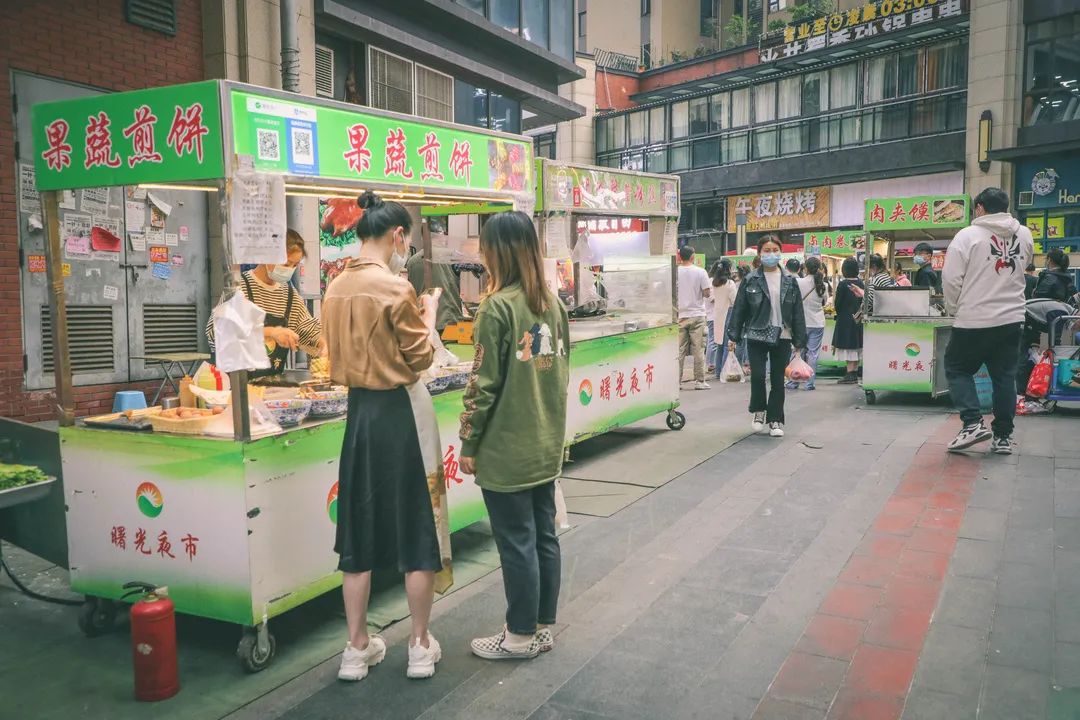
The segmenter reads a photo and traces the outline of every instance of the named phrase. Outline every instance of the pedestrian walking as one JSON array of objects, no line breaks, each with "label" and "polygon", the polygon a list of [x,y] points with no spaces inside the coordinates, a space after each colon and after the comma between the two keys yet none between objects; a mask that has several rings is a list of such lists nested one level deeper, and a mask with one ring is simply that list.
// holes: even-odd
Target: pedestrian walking
[{"label": "pedestrian walking", "polygon": [[[807,344],[802,356],[813,372],[805,386],[805,390],[812,391],[816,389],[816,367],[823,341],[825,329],[825,317],[824,306],[828,304],[829,298],[828,287],[824,279],[821,259],[812,256],[806,260],[804,267],[806,276],[798,279],[799,289],[801,293],[807,333]],[[792,380],[787,383],[786,389],[798,390],[799,382]]]},{"label": "pedestrian walking", "polygon": [[859,270],[858,262],[853,258],[848,258],[843,261],[841,268],[842,279],[838,284],[834,302],[835,320],[833,346],[836,359],[846,363],[846,375],[837,383],[842,384],[854,384],[858,382],[858,370],[862,355],[863,341],[863,328],[861,322],[861,314],[865,288],[863,282],[858,278]]},{"label": "pedestrian walking", "polygon": [[791,275],[797,277],[802,277],[802,263],[796,258],[790,258],[785,264],[786,271]]},{"label": "pedestrian walking", "polygon": [[460,425],[461,469],[474,476],[482,491],[502,566],[507,608],[504,627],[494,635],[472,640],[471,652],[485,659],[527,659],[552,648],[560,585],[561,557],[555,524],[555,482],[562,470],[570,346],[568,316],[562,304],[546,287],[539,243],[531,217],[519,211],[491,216],[481,232],[480,247],[489,276],[487,295],[476,312],[474,367],[465,393]]},{"label": "pedestrian walking", "polygon": [[[1025,312],[1025,268],[1033,258],[1033,241],[1029,229],[1008,213],[1009,197],[1002,189],[990,187],[980,192],[973,201],[975,217],[971,225],[959,231],[948,247],[943,274],[943,287],[946,311],[955,318],[945,357],[945,370],[953,403],[960,412],[963,427],[948,447],[948,451],[959,451],[992,438],[991,451],[998,454],[1011,454],[1016,398],[1016,378]],[[990,430],[985,427],[973,375],[985,364],[992,382],[994,419]]]},{"label": "pedestrian walking", "polygon": [[[746,338],[751,371],[751,392],[749,410],[752,415],[752,430],[760,433],[768,423],[770,437],[783,437],[785,420],[784,407],[784,371],[792,356],[792,352],[806,347],[807,335],[802,299],[796,279],[780,269],[781,243],[775,235],[766,235],[757,248],[762,267],[750,274],[739,289],[728,333],[729,349],[733,351],[739,338]],[[766,390],[766,363],[771,365],[771,389]]]},{"label": "pedestrian walking", "polygon": [[717,263],[712,280],[712,294],[714,302],[713,316],[714,334],[716,341],[715,376],[718,380],[722,375],[722,369],[729,351],[726,340],[728,325],[737,295],[737,283],[733,280],[730,261],[722,260]]},{"label": "pedestrian walking", "polygon": [[347,416],[339,468],[335,548],[343,576],[343,595],[349,635],[337,677],[349,681],[361,680],[386,656],[385,640],[366,631],[372,569],[387,569],[403,573],[412,624],[408,653],[408,678],[432,677],[441,658],[441,648],[428,629],[434,590],[450,586],[450,544],[441,448],[432,400],[418,374],[432,365],[434,351],[430,338],[435,318],[422,318],[414,288],[394,271],[404,265],[411,220],[408,210],[367,191],[357,202],[364,211],[356,229],[361,242],[359,253],[329,285],[322,308],[333,382],[349,387]]},{"label": "pedestrian walking", "polygon": [[684,246],[679,250],[677,276],[678,314],[680,331],[679,364],[679,381],[682,382],[685,356],[692,355],[694,387],[698,390],[706,390],[711,387],[705,382],[706,315],[706,299],[711,295],[709,274],[703,269],[693,264],[695,249],[690,246]]},{"label": "pedestrian walking", "polygon": [[1055,248],[1046,253],[1046,267],[1039,275],[1031,297],[1038,299],[1051,299],[1063,302],[1069,302],[1077,291],[1069,270],[1070,261],[1069,256],[1063,250]]}]

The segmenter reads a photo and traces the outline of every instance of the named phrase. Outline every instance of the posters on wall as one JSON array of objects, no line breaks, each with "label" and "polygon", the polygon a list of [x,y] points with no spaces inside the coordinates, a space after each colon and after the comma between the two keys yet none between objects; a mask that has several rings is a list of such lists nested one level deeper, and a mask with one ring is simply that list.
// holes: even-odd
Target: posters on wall
[{"label": "posters on wall", "polygon": [[19,164],[19,206],[22,213],[33,213],[40,212],[40,197],[36,189],[35,172],[33,165],[27,164]]},{"label": "posters on wall", "polygon": [[104,216],[108,214],[109,194],[108,188],[103,187],[101,188],[86,188],[81,191],[81,209],[83,212],[98,216]]},{"label": "posters on wall", "polygon": [[285,214],[286,202],[284,180],[280,175],[253,173],[239,173],[234,177],[232,193],[230,197],[230,216],[229,229],[231,249],[231,261],[236,264],[278,264],[286,261],[286,219]]},{"label": "posters on wall", "polygon": [[125,203],[125,224],[127,232],[132,233],[141,233],[145,223],[145,203],[134,200],[127,200]]}]

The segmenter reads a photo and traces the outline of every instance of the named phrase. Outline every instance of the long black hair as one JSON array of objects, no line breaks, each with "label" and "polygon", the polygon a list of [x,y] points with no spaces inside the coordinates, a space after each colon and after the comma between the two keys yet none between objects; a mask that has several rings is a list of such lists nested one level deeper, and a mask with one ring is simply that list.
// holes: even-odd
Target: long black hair
[{"label": "long black hair", "polygon": [[857,279],[859,272],[859,262],[854,258],[849,257],[843,261],[841,269],[842,274],[845,279]]},{"label": "long black hair", "polygon": [[714,265],[712,281],[713,286],[718,287],[725,285],[728,281],[732,279],[731,266],[731,262],[726,259],[721,259]]},{"label": "long black hair", "polygon": [[367,191],[357,199],[358,206],[363,209],[363,214],[357,225],[357,234],[361,241],[376,237],[381,237],[394,228],[401,225],[407,234],[412,228],[412,219],[405,207],[395,201],[384,201],[377,193]]},{"label": "long black hair", "polygon": [[814,290],[823,301],[826,296],[826,287],[822,271],[822,264],[819,258],[812,256],[805,261],[805,272],[812,277],[814,281]]}]

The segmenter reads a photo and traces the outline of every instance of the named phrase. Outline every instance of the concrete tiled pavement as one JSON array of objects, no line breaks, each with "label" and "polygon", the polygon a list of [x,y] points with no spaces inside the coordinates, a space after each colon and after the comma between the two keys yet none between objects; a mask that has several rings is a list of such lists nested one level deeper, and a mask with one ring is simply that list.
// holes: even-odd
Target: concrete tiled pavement
[{"label": "concrete tiled pavement", "polygon": [[[498,573],[437,604],[433,629],[444,646],[444,660],[432,681],[408,682],[404,677],[404,625],[386,634],[394,644],[386,661],[357,686],[335,683],[333,660],[235,714],[237,718],[530,718],[534,720],[666,718],[1016,718],[1073,717],[1080,695],[1080,604],[1073,601],[1080,579],[1080,454],[1075,417],[1038,417],[1019,420],[1019,456],[945,456],[943,445],[958,423],[939,406],[906,404],[865,408],[853,390],[823,384],[817,393],[800,393],[792,400],[788,438],[748,437],[608,519],[586,519],[564,538],[564,584],[556,650],[534,661],[517,664],[488,663],[468,655],[467,639],[496,629],[504,606]],[[732,413],[732,423],[744,423],[745,387],[720,387],[691,397],[691,411]]]}]

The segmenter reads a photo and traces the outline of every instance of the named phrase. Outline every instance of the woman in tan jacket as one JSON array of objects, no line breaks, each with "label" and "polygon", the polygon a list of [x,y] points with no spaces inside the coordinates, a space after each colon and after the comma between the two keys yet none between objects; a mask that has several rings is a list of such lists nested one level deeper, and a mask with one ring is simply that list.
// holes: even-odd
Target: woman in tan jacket
[{"label": "woman in tan jacket", "polygon": [[359,254],[331,284],[324,299],[323,318],[333,382],[349,387],[349,405],[339,471],[336,542],[349,634],[339,673],[340,680],[360,680],[386,655],[385,641],[367,632],[367,612],[372,570],[384,568],[404,573],[412,624],[407,675],[412,678],[431,677],[442,654],[438,642],[427,632],[434,590],[444,591],[450,582],[450,546],[439,438],[432,400],[418,374],[432,365],[434,350],[412,286],[398,274],[404,265],[411,219],[404,207],[367,192],[357,201],[364,212],[356,228],[362,243]]}]

